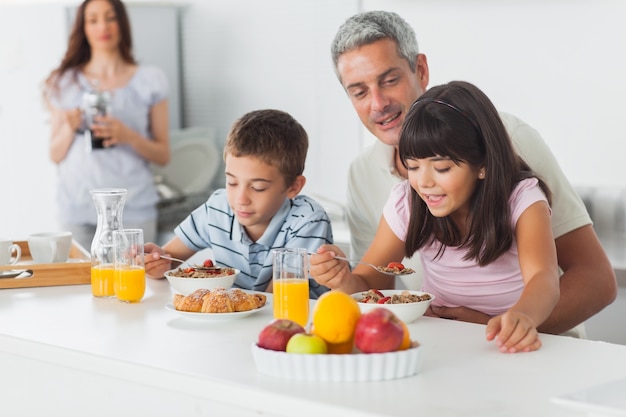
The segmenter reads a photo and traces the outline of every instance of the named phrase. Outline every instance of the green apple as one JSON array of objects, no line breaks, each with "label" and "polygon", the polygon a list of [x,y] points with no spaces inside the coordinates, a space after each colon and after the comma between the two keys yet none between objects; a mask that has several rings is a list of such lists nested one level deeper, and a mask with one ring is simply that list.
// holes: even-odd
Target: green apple
[{"label": "green apple", "polygon": [[307,333],[299,333],[293,335],[289,340],[286,347],[286,352],[289,353],[312,354],[327,354],[327,346],[325,341],[320,337],[316,335]]}]

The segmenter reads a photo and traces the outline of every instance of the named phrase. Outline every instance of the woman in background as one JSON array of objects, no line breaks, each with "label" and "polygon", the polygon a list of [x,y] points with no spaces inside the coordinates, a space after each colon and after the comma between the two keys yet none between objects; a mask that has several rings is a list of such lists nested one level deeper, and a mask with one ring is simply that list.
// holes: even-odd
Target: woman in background
[{"label": "woman in background", "polygon": [[[85,0],[78,8],[66,52],[59,66],[50,74],[45,83],[45,101],[52,114],[50,152],[51,160],[58,165],[58,180],[57,191],[58,213],[63,229],[72,231],[74,238],[86,249],[90,248],[97,224],[95,206],[88,191],[95,188],[126,188],[128,192],[123,214],[123,226],[143,229],[146,242],[155,240],[157,231],[157,194],[149,164],[165,165],[170,160],[168,112],[168,84],[164,72],[159,68],[138,64],[133,57],[130,24],[124,4],[119,0]],[[103,116],[96,116],[92,124],[85,127],[85,118],[81,108],[84,94],[95,91],[108,91],[111,97],[110,113]],[[90,135],[105,138],[100,149],[91,146]]]}]

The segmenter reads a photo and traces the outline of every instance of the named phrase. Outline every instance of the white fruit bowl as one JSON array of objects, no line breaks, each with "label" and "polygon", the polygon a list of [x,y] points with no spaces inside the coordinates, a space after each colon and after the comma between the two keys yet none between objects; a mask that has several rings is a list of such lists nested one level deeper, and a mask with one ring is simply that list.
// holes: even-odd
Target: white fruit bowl
[{"label": "white fruit bowl", "polygon": [[414,341],[414,347],[406,350],[394,352],[365,354],[361,353],[345,354],[296,354],[264,349],[252,344],[252,353],[258,372],[266,375],[294,380],[347,382],[354,381],[377,381],[403,378],[417,374],[421,368],[422,356],[422,350],[418,343]]},{"label": "white fruit bowl", "polygon": [[172,287],[178,292],[186,296],[199,289],[207,289],[212,290],[216,288],[221,287],[225,289],[229,289],[235,281],[237,276],[240,271],[236,269],[235,270],[234,274],[215,277],[201,278],[191,278],[177,277],[170,274],[177,270],[169,270],[164,274]]},{"label": "white fruit bowl", "polygon": [[[386,308],[393,312],[399,319],[406,323],[409,323],[424,315],[425,312],[435,297],[434,295],[430,294],[430,300],[401,304],[372,304],[360,302],[363,299],[366,292],[359,292],[351,295],[357,302],[363,314],[380,307]],[[379,290],[385,296],[390,296],[402,293],[406,291],[410,294],[423,295],[428,293],[419,291],[401,290]]]}]

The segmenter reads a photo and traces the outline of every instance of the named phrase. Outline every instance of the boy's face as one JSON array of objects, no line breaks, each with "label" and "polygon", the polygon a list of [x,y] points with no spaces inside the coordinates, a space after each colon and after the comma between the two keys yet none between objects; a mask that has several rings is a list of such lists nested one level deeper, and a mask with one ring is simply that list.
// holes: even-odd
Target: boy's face
[{"label": "boy's face", "polygon": [[273,217],[280,208],[286,198],[292,198],[300,191],[293,186],[287,186],[278,168],[267,164],[260,159],[252,156],[235,157],[231,154],[227,154],[225,160],[226,189],[228,202],[238,221],[245,229],[251,239],[255,241],[261,237]]}]

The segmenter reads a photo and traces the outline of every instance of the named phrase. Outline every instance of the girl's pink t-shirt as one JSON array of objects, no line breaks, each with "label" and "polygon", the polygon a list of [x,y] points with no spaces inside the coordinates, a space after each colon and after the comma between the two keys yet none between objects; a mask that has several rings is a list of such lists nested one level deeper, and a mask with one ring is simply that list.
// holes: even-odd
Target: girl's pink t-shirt
[{"label": "girl's pink t-shirt", "polygon": [[[495,261],[483,267],[473,260],[462,260],[466,251],[447,246],[442,256],[435,259],[440,244],[437,240],[431,245],[419,250],[424,270],[424,277],[422,290],[435,295],[434,306],[456,307],[461,306],[471,308],[492,316],[503,313],[516,303],[520,296],[524,286],[519,263],[517,246],[514,240],[509,250],[502,255]],[[411,187],[408,181],[403,181],[393,188],[383,210],[383,215],[392,230],[400,240],[405,241],[410,214],[409,199]],[[546,196],[539,186],[536,177],[520,181],[511,194],[509,201],[511,209],[511,226],[513,230],[521,214],[531,205],[538,201],[547,201]]]}]

